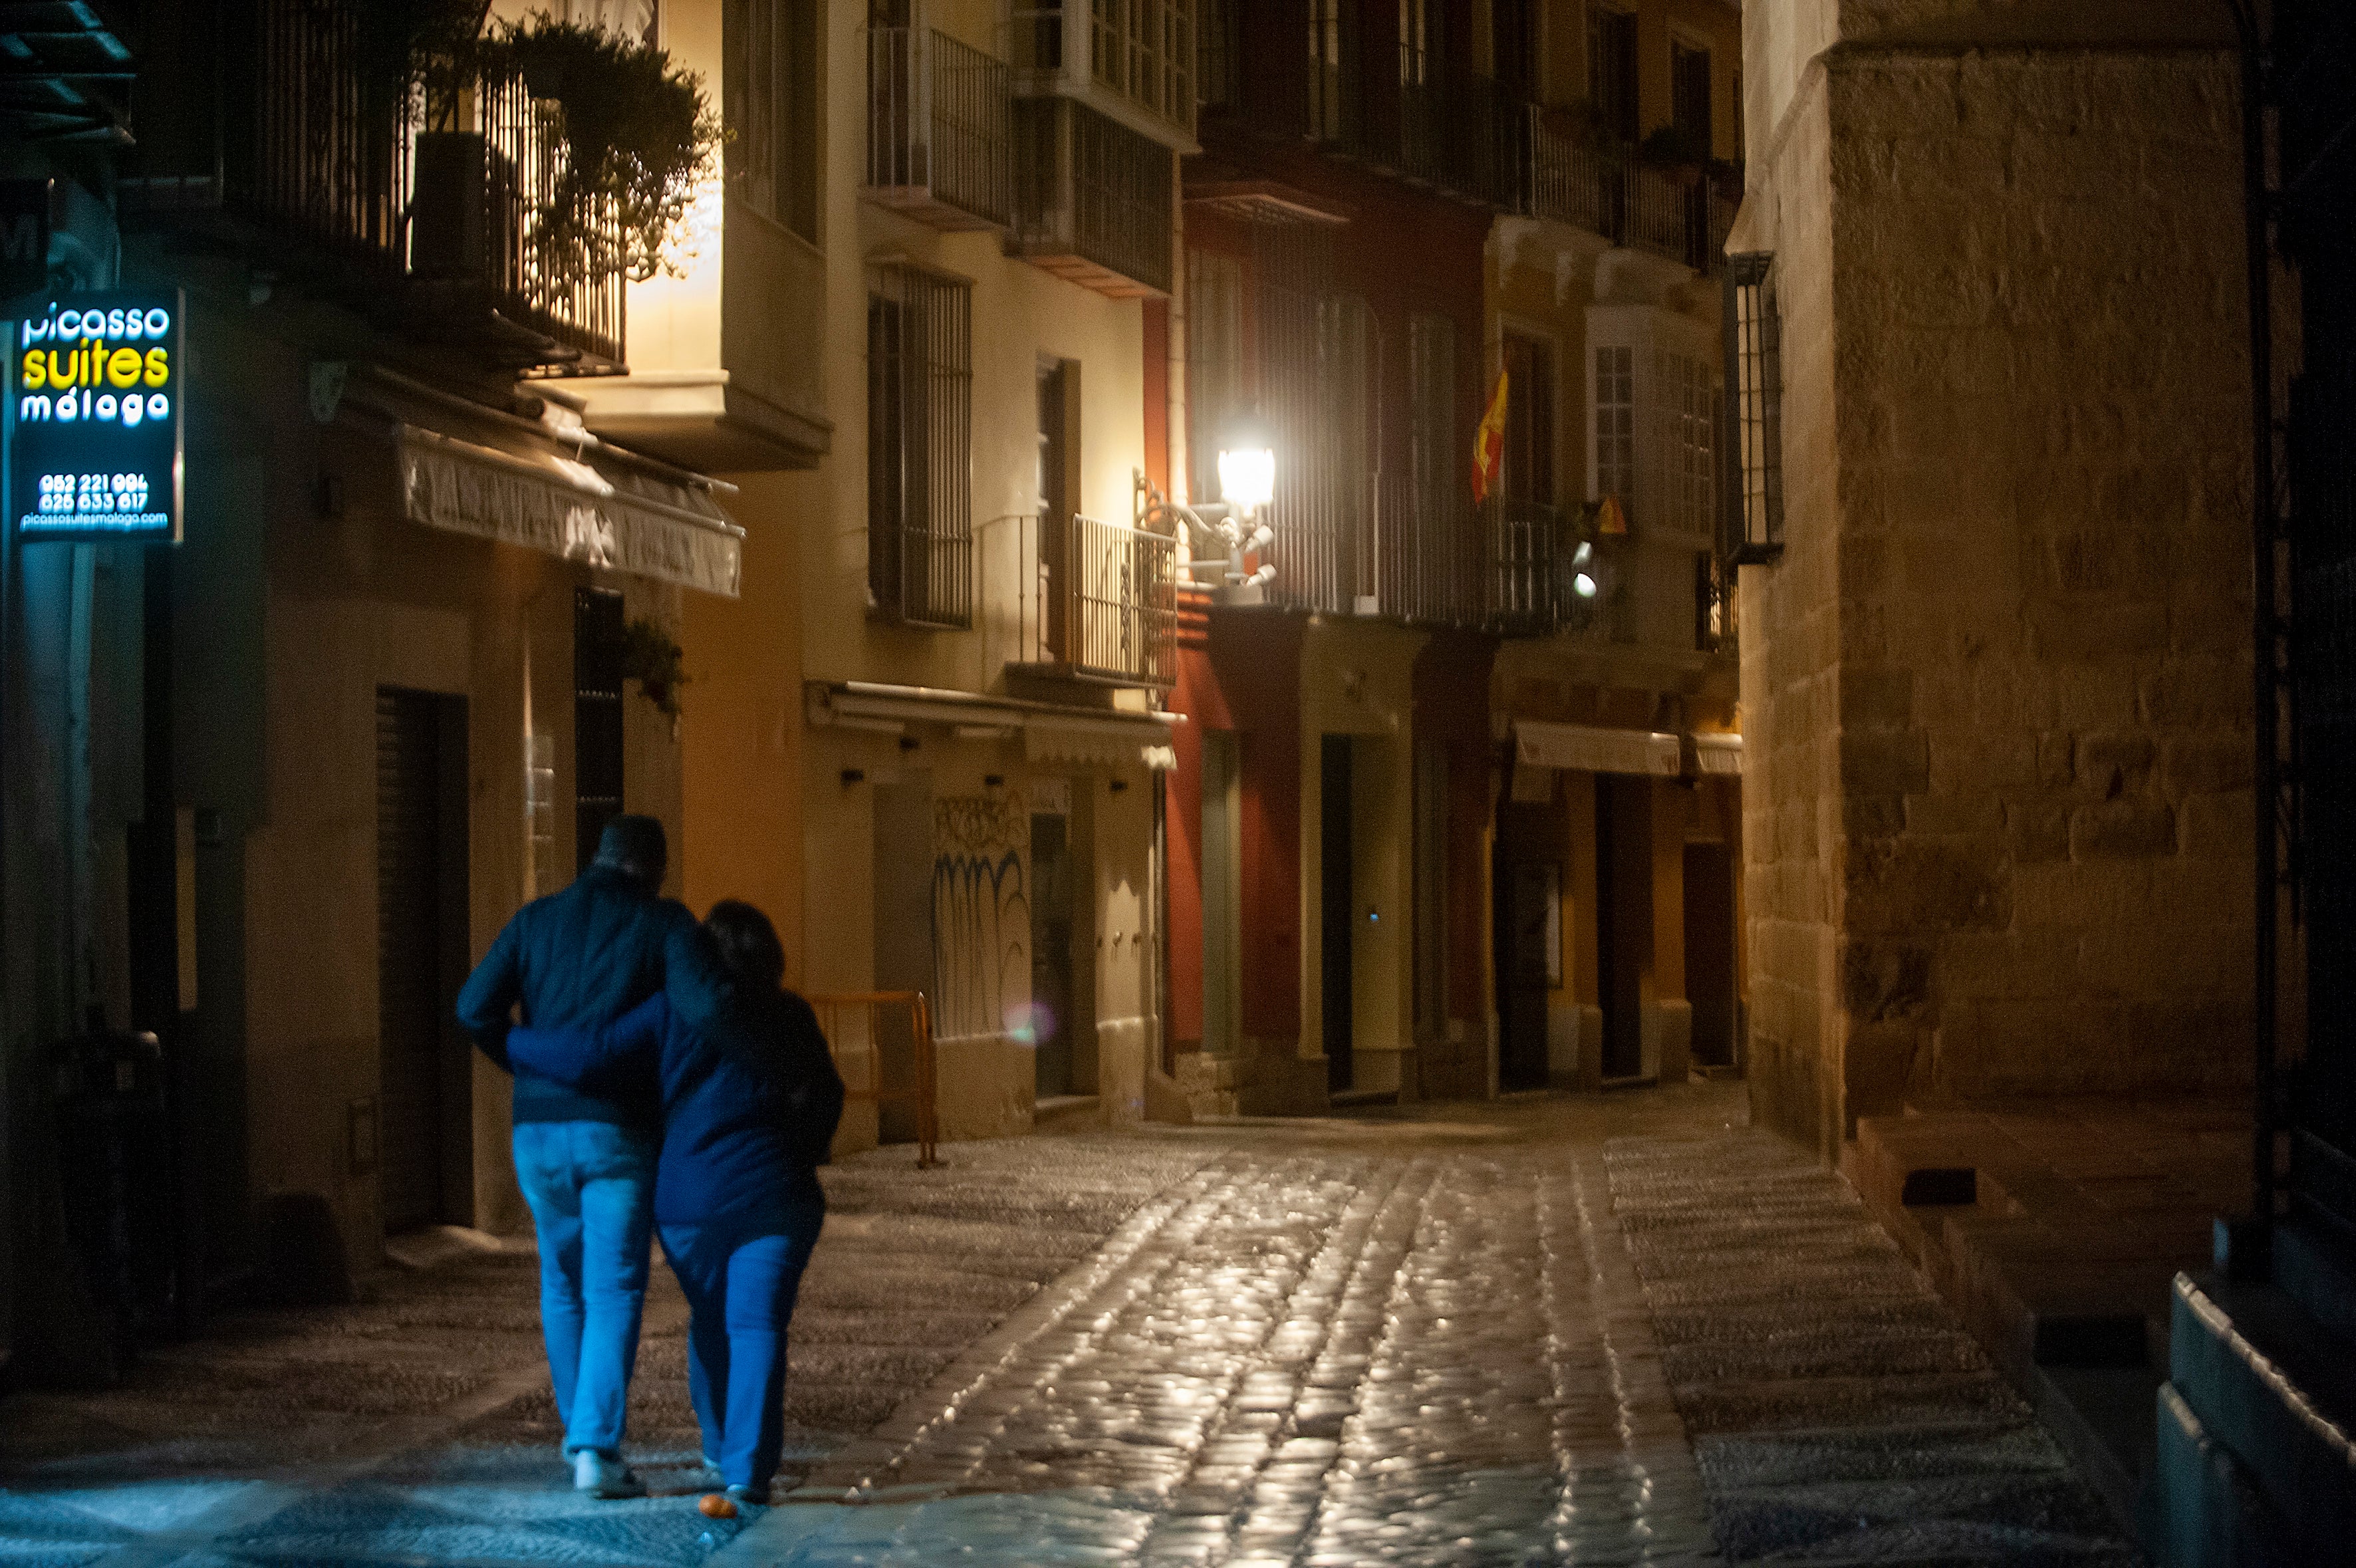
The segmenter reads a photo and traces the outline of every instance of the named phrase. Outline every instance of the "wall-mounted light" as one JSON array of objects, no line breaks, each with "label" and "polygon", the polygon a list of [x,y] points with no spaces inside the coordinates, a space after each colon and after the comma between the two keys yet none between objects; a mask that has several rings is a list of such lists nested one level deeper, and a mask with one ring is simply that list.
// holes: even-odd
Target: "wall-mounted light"
[{"label": "wall-mounted light", "polygon": [[1600,589],[1594,572],[1594,546],[1591,541],[1581,541],[1576,547],[1571,559],[1573,592],[1581,599],[1593,599]]}]

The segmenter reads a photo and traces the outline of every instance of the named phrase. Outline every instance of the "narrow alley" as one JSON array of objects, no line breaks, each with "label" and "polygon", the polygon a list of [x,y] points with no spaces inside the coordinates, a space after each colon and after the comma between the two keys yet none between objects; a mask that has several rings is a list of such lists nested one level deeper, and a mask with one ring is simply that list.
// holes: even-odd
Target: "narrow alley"
[{"label": "narrow alley", "polygon": [[2103,1506],[1837,1176],[1747,1121],[1740,1086],[1696,1086],[1610,1097],[1436,1105],[1377,1116],[951,1144],[946,1169],[916,1172],[900,1147],[853,1157],[826,1173],[833,1208],[795,1322],[788,1465],[776,1506],[718,1522],[696,1512],[680,1304],[668,1286],[652,1303],[633,1404],[632,1452],[657,1495],[598,1504],[565,1487],[534,1328],[530,1255],[517,1246],[376,1277],[358,1307],[247,1315],[200,1342],[160,1352],[120,1391],[18,1398],[0,1425],[0,1526],[8,1563],[225,1566],[262,1563],[1472,1563],[1762,1562],[2126,1563],[2133,1559]]}]

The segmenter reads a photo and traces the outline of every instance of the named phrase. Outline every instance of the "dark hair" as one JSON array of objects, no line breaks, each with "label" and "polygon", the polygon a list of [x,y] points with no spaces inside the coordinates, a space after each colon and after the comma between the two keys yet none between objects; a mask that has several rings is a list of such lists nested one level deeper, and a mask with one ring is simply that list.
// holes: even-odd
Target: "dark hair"
[{"label": "dark hair", "polygon": [[649,815],[618,814],[605,823],[594,864],[617,870],[636,879],[659,885],[668,861],[666,837],[661,822]]},{"label": "dark hair", "polygon": [[782,985],[786,955],[771,920],[756,908],[740,900],[727,899],[714,904],[703,923],[723,965],[739,983],[759,989],[775,990]]}]

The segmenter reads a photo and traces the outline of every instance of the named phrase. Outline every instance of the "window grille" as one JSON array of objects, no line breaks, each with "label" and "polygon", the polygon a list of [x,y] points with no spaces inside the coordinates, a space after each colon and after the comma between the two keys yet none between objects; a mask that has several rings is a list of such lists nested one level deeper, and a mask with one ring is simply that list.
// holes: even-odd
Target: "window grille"
[{"label": "window grille", "polygon": [[1783,526],[1781,415],[1780,316],[1770,253],[1749,253],[1730,257],[1724,285],[1724,356],[1731,373],[1728,381],[1729,478],[1722,526],[1736,564],[1772,563],[1782,553]]},{"label": "window grille", "polygon": [[817,126],[819,110],[816,77],[819,0],[731,0],[723,20],[726,39],[723,116],[730,133],[725,156],[726,172],[736,195],[755,210],[815,243],[818,235]]},{"label": "window grille", "polygon": [[871,596],[878,612],[905,624],[961,628],[971,625],[975,572],[970,512],[970,290],[968,285],[907,265],[878,268],[868,299],[869,568]]},{"label": "window grille", "polygon": [[1621,499],[1624,508],[1633,496],[1636,475],[1634,351],[1631,346],[1599,346],[1594,349],[1595,498],[1614,497]]}]

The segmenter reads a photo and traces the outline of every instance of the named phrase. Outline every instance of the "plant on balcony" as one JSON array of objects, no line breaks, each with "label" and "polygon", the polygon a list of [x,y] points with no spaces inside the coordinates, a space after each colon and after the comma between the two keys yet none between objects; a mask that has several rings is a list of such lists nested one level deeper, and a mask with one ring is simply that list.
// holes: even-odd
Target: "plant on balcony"
[{"label": "plant on balcony", "polygon": [[665,270],[664,242],[693,199],[697,184],[721,144],[722,130],[697,74],[673,65],[668,53],[654,46],[542,16],[519,24],[504,24],[480,42],[479,55],[485,77],[520,77],[535,99],[552,100],[561,107],[564,159],[550,198],[536,216],[534,235],[543,257],[573,257],[584,276],[617,272],[641,282]]},{"label": "plant on balcony", "polygon": [[691,680],[683,668],[683,649],[660,624],[644,616],[631,620],[624,627],[619,650],[623,676],[638,682],[642,695],[659,712],[676,723],[682,713],[680,690]]}]

